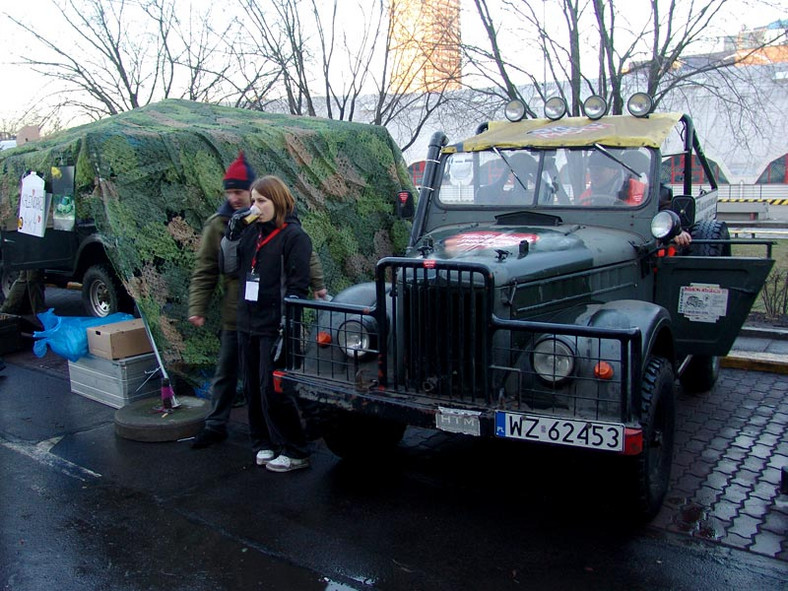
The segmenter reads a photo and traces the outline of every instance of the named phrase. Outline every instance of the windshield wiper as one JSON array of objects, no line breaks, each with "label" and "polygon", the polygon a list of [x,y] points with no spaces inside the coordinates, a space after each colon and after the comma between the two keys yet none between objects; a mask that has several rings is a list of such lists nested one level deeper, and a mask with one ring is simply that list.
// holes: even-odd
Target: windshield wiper
[{"label": "windshield wiper", "polygon": [[512,174],[514,178],[526,193],[528,192],[528,188],[525,183],[521,180],[519,176],[514,169],[506,156],[495,146],[493,146],[492,149],[505,163],[509,169]]},{"label": "windshield wiper", "polygon": [[595,143],[594,148],[600,152],[608,158],[614,161],[635,175],[639,177],[640,176],[640,172],[636,170],[611,153],[604,147],[600,145]]}]

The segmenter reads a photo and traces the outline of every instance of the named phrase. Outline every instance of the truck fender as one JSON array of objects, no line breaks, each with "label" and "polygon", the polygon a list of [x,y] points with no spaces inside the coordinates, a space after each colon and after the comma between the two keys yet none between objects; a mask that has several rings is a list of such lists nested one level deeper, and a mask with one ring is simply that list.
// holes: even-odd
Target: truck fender
[{"label": "truck fender", "polygon": [[99,234],[95,233],[85,238],[79,245],[74,261],[74,267],[72,275],[80,280],[87,269],[96,264],[105,263],[110,264],[110,260],[106,253],[107,247],[105,240]]},{"label": "truck fender", "polygon": [[[368,312],[376,305],[376,284],[372,281],[351,286],[343,290],[331,299],[329,305],[338,304],[358,306],[365,309],[358,312],[336,311],[329,309],[323,309],[319,311],[313,331],[308,340],[307,349],[314,348],[315,350],[325,347],[327,343],[337,344],[341,328],[344,323],[350,321],[364,322],[369,321]],[[345,358],[340,348],[332,345],[325,353],[308,355],[304,369],[322,372],[336,372],[336,368],[347,365],[349,358]],[[376,375],[377,360],[371,359],[361,364],[371,366],[370,375]]]},{"label": "truck fender", "polygon": [[673,364],[675,360],[672,336],[670,315],[663,307],[650,302],[635,300],[620,300],[601,304],[590,305],[578,315],[574,323],[591,327],[608,328],[638,328],[641,333],[641,370],[647,361],[648,357],[652,354],[664,357]]}]

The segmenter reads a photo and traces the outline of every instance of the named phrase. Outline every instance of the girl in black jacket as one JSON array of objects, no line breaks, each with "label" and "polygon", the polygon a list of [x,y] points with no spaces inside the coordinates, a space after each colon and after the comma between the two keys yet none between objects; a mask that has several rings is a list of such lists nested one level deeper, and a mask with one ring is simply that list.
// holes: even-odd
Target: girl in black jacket
[{"label": "girl in black jacket", "polygon": [[274,363],[272,349],[278,337],[283,311],[283,297],[306,298],[310,282],[311,241],[294,214],[295,199],[282,180],[274,176],[264,176],[251,185],[253,211],[260,211],[257,219],[245,228],[239,239],[238,250],[239,274],[238,330],[241,371],[248,403],[249,429],[257,464],[275,472],[285,472],[309,466],[308,445],[304,434],[296,401],[292,393],[275,393],[273,386]]}]

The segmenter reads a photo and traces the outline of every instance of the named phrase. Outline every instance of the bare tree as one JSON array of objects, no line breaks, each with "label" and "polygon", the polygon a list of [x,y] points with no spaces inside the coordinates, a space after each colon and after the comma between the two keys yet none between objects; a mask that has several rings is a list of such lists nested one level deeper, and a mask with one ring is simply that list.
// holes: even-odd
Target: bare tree
[{"label": "bare tree", "polygon": [[[625,85],[645,80],[645,88],[659,105],[666,95],[693,84],[708,85],[710,72],[723,81],[723,86],[730,87],[741,83],[741,74],[731,67],[747,59],[747,54],[731,57],[730,53],[702,60],[686,60],[708,37],[721,10],[728,0],[699,0],[683,4],[675,0],[651,0],[649,13],[639,21],[623,19],[622,10],[629,6],[613,0],[560,0],[565,26],[559,28],[557,22],[539,14],[539,4],[530,0],[502,0],[494,4],[501,7],[508,21],[526,25],[518,31],[527,33],[542,51],[544,63],[543,77],[549,70],[551,87],[555,93],[565,97],[572,113],[579,114],[583,92],[600,94],[608,99],[613,114],[623,112]],[[533,63],[517,62],[517,57],[505,51],[500,39],[507,27],[494,21],[491,0],[474,0],[479,19],[487,32],[488,47],[484,48],[465,46],[465,51],[481,76],[490,81],[492,91],[508,99],[520,95],[523,80],[529,81],[536,95],[546,98],[544,90],[539,90],[538,73],[533,70]],[[584,45],[588,48],[596,48],[597,64],[585,63],[581,50]],[[749,53],[758,51],[776,39],[765,39]],[[481,66],[482,60],[488,60],[492,65]],[[593,31],[582,36],[582,30]],[[515,77],[521,85],[514,84]],[[544,79],[542,89],[548,84]]]},{"label": "bare tree", "polygon": [[[425,124],[448,99],[448,91],[459,72],[442,72],[441,49],[452,43],[459,45],[459,38],[448,39],[457,24],[445,22],[434,28],[441,34],[427,39],[414,36],[405,40],[399,33],[408,33],[409,29],[401,27],[397,1],[379,0],[357,3],[351,27],[339,15],[340,1],[328,3],[312,0],[272,0],[265,4],[252,0],[238,0],[246,15],[247,36],[257,55],[277,68],[278,76],[272,91],[280,91],[291,114],[325,117],[397,127],[399,137],[408,136],[399,146],[404,150],[415,141]],[[405,58],[401,46],[412,40],[418,47],[417,56],[410,55],[409,69],[404,67]],[[424,4],[420,15],[427,19],[447,18],[436,9]],[[419,74],[427,70],[436,73],[428,85],[420,85]]]},{"label": "bare tree", "polygon": [[198,21],[189,17],[185,27],[178,16],[175,0],[51,0],[54,13],[62,15],[58,31],[47,31],[16,18],[8,17],[34,41],[38,51],[21,56],[21,63],[48,79],[58,82],[63,88],[59,101],[60,106],[76,107],[81,113],[96,119],[138,107],[167,97],[212,98],[220,83],[226,83],[226,66],[218,65],[217,48],[222,38],[207,27],[205,20],[201,29],[195,26]]}]

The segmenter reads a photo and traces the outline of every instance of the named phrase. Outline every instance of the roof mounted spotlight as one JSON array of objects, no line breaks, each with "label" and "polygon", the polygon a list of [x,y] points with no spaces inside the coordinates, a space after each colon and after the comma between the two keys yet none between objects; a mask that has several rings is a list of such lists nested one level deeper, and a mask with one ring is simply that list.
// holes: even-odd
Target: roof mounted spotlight
[{"label": "roof mounted spotlight", "polygon": [[597,95],[592,95],[583,102],[583,109],[584,113],[589,119],[596,120],[600,118],[606,114],[608,106],[605,99],[601,96]]},{"label": "roof mounted spotlight", "polygon": [[642,118],[648,116],[652,111],[654,105],[653,100],[648,94],[639,92],[632,95],[627,102],[627,109],[632,116]]},{"label": "roof mounted spotlight", "polygon": [[520,99],[513,99],[508,102],[505,107],[505,115],[508,120],[512,122],[516,122],[521,120],[525,117],[526,109],[525,104]]},{"label": "roof mounted spotlight", "polygon": [[565,100],[561,97],[555,96],[557,97],[552,97],[545,102],[544,113],[547,118],[554,121],[563,117],[567,112],[567,105]]}]

